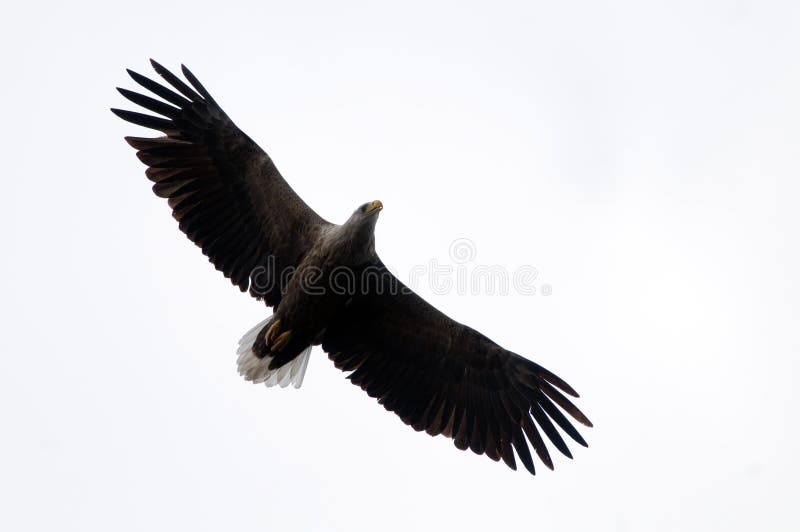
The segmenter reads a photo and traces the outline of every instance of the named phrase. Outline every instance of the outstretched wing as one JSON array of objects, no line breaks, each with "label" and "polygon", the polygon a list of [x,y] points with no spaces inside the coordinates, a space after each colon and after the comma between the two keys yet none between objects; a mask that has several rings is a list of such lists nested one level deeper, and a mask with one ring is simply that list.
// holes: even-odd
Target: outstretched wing
[{"label": "outstretched wing", "polygon": [[552,469],[553,465],[541,432],[565,455],[572,458],[569,450],[555,425],[581,445],[587,444],[563,412],[588,427],[592,423],[563,393],[576,397],[577,393],[561,379],[542,367],[499,346],[480,333],[449,318],[415,294],[379,263],[361,276],[362,287],[328,328],[321,344],[338,369],[351,372],[348,378],[418,431],[424,430],[432,435],[442,434],[453,439],[456,447],[463,450],[469,448],[496,461],[502,459],[511,469],[517,469],[512,447],[528,471],[535,474],[529,443],[544,464]]},{"label": "outstretched wing", "polygon": [[111,109],[117,116],[129,122],[163,132],[166,136],[155,138],[126,137],[127,142],[136,149],[138,158],[148,166],[146,176],[155,183],[153,189],[158,196],[167,198],[180,228],[224,275],[244,292],[250,286],[251,294],[273,306],[279,303],[287,272],[297,265],[323,227],[329,224],[313,211],[291,188],[282,177],[268,155],[233,123],[190,71],[182,65],[182,72],[192,87],[151,59],[152,66],[172,87],[167,87],[135,72],[127,70],[134,81],[162,100],[120,88],[119,92],[129,100],[160,116]]}]

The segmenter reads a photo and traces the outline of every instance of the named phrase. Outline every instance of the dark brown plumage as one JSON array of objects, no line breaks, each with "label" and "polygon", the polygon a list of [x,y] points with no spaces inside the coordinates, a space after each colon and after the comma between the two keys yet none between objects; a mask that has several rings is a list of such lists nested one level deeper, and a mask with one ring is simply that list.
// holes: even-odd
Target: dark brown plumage
[{"label": "dark brown plumage", "polygon": [[[147,169],[155,194],[167,199],[180,228],[233,284],[274,307],[274,315],[251,330],[240,342],[240,372],[250,381],[284,385],[291,381],[300,386],[311,345],[321,345],[338,368],[351,373],[348,378],[418,431],[449,436],[459,449],[470,449],[516,469],[514,451],[529,472],[536,472],[529,445],[548,468],[554,467],[542,434],[565,456],[572,456],[558,429],[583,446],[585,441],[564,414],[589,427],[591,422],[565,395],[579,396],[565,381],[538,365],[497,345],[480,333],[445,316],[406,287],[387,270],[374,251],[374,228],[382,205],[377,201],[359,207],[345,224],[334,225],[321,218],[293,192],[265,152],[237,128],[188,69],[181,68],[191,87],[154,61],[152,66],[171,88],[129,70],[134,81],[164,101],[119,88],[121,95],[159,116],[112,109],[122,119],[166,134],[158,139],[125,137]],[[332,272],[344,267],[354,278],[353,289],[342,292],[333,289]],[[320,275],[308,284],[301,280],[318,270]]]},{"label": "dark brown plumage", "polygon": [[539,458],[552,469],[552,461],[532,417],[558,450],[571,458],[570,452],[551,419],[575,441],[585,446],[586,442],[555,404],[581,423],[591,427],[590,421],[562,392],[577,397],[577,393],[560,378],[538,365],[500,347],[480,333],[447,317],[403,285],[381,263],[371,265],[379,275],[366,276],[371,281],[364,297],[354,297],[346,309],[331,322],[322,340],[322,346],[339,369],[352,372],[348,378],[416,430],[451,437],[459,449],[471,449],[477,454],[485,454],[494,460],[502,459],[509,467],[516,468],[512,447],[516,450],[524,466],[534,474],[534,466],[523,433],[527,435]]},{"label": "dark brown plumage", "polygon": [[137,157],[149,167],[145,175],[152,181],[155,195],[166,198],[181,229],[231,282],[245,292],[250,285],[251,272],[259,271],[259,286],[270,286],[269,290],[255,295],[275,307],[280,301],[282,287],[275,274],[297,265],[321,228],[328,224],[300,199],[282,177],[267,154],[233,123],[186,67],[182,70],[197,92],[186,85],[158,63],[152,61],[153,68],[181,94],[177,93],[129,69],[129,74],[136,82],[173,105],[124,89],[118,89],[128,100],[167,118],[161,118],[124,110],[111,109],[118,116],[132,123],[160,131],[168,136],[154,139],[126,136],[126,141],[137,150]]}]

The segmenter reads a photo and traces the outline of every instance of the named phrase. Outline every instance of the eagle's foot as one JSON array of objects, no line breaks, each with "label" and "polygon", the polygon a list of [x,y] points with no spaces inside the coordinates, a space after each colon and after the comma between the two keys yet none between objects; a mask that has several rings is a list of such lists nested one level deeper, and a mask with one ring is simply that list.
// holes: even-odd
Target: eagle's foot
[{"label": "eagle's foot", "polygon": [[278,352],[282,350],[290,341],[292,336],[292,331],[290,330],[284,332],[280,334],[270,346],[270,350],[273,352]]},{"label": "eagle's foot", "polygon": [[280,331],[280,320],[278,319],[271,323],[266,332],[264,337],[265,343],[269,346],[273,341],[276,337]]}]

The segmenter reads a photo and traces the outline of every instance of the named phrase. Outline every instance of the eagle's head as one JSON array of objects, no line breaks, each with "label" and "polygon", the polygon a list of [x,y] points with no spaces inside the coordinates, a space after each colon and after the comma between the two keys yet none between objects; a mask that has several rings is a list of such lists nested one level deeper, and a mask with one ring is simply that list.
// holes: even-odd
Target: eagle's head
[{"label": "eagle's head", "polygon": [[374,228],[376,221],[377,223],[378,214],[383,208],[382,201],[377,200],[363,204],[355,210],[345,224],[360,227],[364,226]]},{"label": "eagle's head", "polygon": [[342,227],[348,239],[352,244],[352,248],[355,253],[365,252],[368,254],[374,254],[374,232],[378,217],[379,212],[383,209],[382,201],[376,200],[364,204],[358,207],[352,214]]},{"label": "eagle's head", "polygon": [[376,200],[362,205],[354,212],[354,215],[359,215],[364,218],[373,216],[374,214],[377,219],[377,214],[383,209],[383,205],[380,200]]}]

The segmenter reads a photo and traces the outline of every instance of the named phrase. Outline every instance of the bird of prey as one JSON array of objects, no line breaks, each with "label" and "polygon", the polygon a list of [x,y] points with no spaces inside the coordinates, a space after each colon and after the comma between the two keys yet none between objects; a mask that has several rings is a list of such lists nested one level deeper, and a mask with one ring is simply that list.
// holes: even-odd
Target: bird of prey
[{"label": "bird of prey", "polygon": [[128,69],[133,80],[158,98],[119,88],[121,95],[156,115],[112,109],[123,120],[164,133],[156,138],[125,137],[145,166],[156,196],[166,198],[180,229],[235,286],[270,305],[274,313],[243,336],[238,349],[238,370],[247,380],[268,385],[301,385],[312,347],[319,344],[338,368],[349,373],[348,379],[416,430],[452,438],[457,448],[483,454],[516,470],[515,453],[529,473],[536,474],[530,446],[549,469],[554,467],[542,432],[563,455],[572,456],[557,427],[582,446],[587,444],[564,413],[590,428],[590,421],[565,395],[579,396],[563,379],[541,366],[502,347],[474,329],[453,320],[422,299],[391,274],[376,253],[374,230],[383,204],[376,200],[359,205],[342,225],[330,223],[317,214],[290,187],[266,153],[233,123],[205,88],[184,65],[181,70],[188,84],[153,60],[151,64],[167,86]]}]

